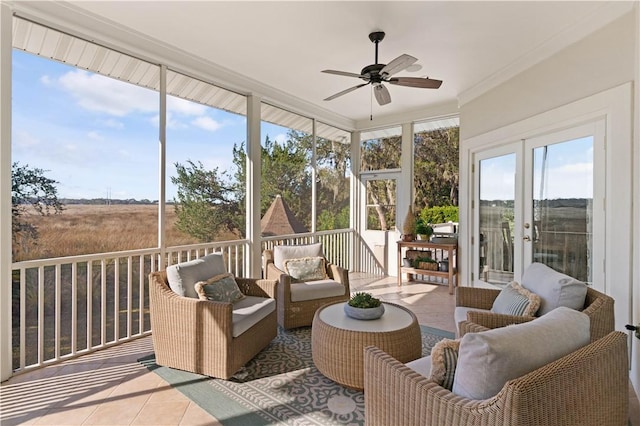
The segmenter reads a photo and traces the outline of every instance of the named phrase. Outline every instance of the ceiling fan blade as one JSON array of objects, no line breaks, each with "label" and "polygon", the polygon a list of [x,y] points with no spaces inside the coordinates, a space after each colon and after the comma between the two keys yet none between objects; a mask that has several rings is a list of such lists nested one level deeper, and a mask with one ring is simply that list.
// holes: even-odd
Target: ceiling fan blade
[{"label": "ceiling fan blade", "polygon": [[393,60],[386,65],[380,72],[381,76],[383,74],[390,76],[399,72],[405,69],[414,63],[417,62],[417,58],[414,57],[407,54],[403,54]]},{"label": "ceiling fan blade", "polygon": [[380,84],[374,86],[374,94],[377,101],[380,106],[385,105],[391,102],[390,94],[389,94],[388,90],[384,85]]},{"label": "ceiling fan blade", "polygon": [[391,84],[402,86],[421,88],[425,88],[436,89],[440,87],[443,81],[428,78],[408,77],[398,77],[386,80]]},{"label": "ceiling fan blade", "polygon": [[333,70],[324,70],[320,72],[338,75],[351,77],[362,78],[367,78],[366,76],[354,73],[341,71]]},{"label": "ceiling fan blade", "polygon": [[347,89],[337,93],[323,100],[325,101],[329,101],[355,90],[368,84],[370,83],[364,83]]}]

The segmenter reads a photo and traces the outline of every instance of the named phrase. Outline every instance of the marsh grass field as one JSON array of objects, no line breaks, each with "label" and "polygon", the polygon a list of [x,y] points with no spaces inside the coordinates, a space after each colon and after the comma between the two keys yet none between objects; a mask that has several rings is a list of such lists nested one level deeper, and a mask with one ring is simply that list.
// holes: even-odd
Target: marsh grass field
[{"label": "marsh grass field", "polygon": [[[42,216],[32,213],[25,218],[37,228],[39,236],[36,243],[20,247],[14,261],[61,257],[88,254],[103,253],[158,247],[158,206],[150,204],[128,204],[94,205],[71,204],[65,206],[62,213],[48,216]],[[166,205],[166,232],[167,246],[172,246],[198,243],[196,239],[175,229],[176,215],[173,205]]]}]

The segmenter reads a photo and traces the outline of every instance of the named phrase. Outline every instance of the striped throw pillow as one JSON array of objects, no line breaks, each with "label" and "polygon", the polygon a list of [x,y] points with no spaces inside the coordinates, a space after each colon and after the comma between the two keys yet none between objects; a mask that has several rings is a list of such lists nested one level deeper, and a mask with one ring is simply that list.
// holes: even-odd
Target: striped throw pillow
[{"label": "striped throw pillow", "polygon": [[499,294],[494,301],[491,311],[495,313],[522,316],[533,316],[540,307],[540,297],[524,288],[518,283],[514,281],[506,286]]},{"label": "striped throw pillow", "polygon": [[458,358],[459,340],[444,339],[435,344],[431,352],[431,374],[430,379],[446,389],[452,390]]}]

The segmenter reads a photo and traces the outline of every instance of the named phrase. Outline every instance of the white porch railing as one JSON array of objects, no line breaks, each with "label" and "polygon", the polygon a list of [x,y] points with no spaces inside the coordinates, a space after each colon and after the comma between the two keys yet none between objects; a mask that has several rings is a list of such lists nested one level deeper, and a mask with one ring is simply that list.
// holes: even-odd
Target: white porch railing
[{"label": "white porch railing", "polygon": [[[157,248],[16,262],[12,265],[13,347],[13,368],[15,372],[24,372],[149,334],[150,330],[148,288],[148,273],[158,270],[161,257],[165,258],[165,266],[198,258],[213,252],[224,252],[228,271],[238,276],[246,276],[245,261],[250,241],[238,240],[171,247],[164,250]],[[328,260],[352,271],[355,231],[348,229],[265,238],[261,243],[262,249],[271,248],[277,244],[300,244],[321,241]],[[365,272],[380,273],[373,269]]]},{"label": "white porch railing", "polygon": [[328,261],[338,265],[350,271],[353,270],[354,240],[355,231],[352,229],[344,229],[335,231],[321,231],[314,233],[301,233],[268,237],[262,237],[262,250],[271,249],[277,245],[293,245],[308,244],[320,242],[322,243],[324,254]]}]

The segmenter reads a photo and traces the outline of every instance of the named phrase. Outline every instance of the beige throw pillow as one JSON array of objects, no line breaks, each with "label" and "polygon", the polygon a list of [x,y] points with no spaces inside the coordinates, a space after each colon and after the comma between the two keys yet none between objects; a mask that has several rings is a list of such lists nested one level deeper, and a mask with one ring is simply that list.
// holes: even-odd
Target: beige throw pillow
[{"label": "beige throw pillow", "polygon": [[317,257],[308,257],[296,259],[288,259],[284,261],[284,271],[293,278],[300,281],[313,281],[322,280],[327,278],[325,259],[319,256]]},{"label": "beige throw pillow", "polygon": [[205,281],[200,281],[195,284],[195,290],[200,300],[207,300],[221,302],[228,302],[233,303],[246,297],[240,290],[232,273],[225,273],[213,277]]}]

